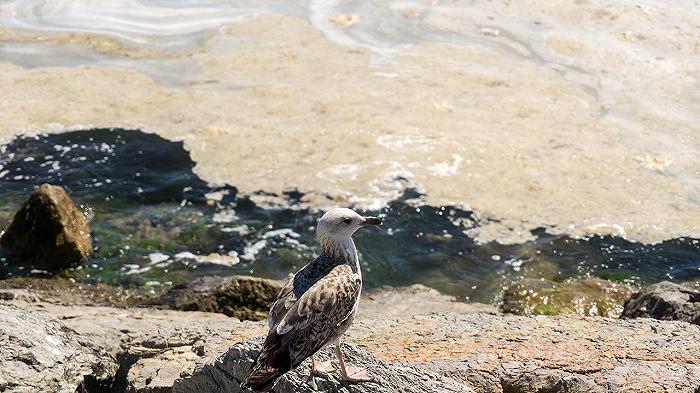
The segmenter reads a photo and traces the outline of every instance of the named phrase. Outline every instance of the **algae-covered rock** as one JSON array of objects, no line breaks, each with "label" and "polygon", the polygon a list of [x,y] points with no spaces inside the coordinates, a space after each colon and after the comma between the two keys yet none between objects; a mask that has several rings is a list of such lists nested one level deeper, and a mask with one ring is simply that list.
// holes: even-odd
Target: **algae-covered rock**
[{"label": "algae-covered rock", "polygon": [[260,320],[266,318],[269,309],[282,288],[282,283],[278,281],[246,276],[235,276],[233,277],[204,277],[193,282],[175,286],[165,293],[162,299],[163,304],[174,309],[186,311],[204,311],[221,313],[244,320]]},{"label": "algae-covered rock", "polygon": [[0,239],[0,245],[12,254],[14,263],[52,270],[63,268],[85,261],[92,251],[92,242],[89,229],[85,215],[76,207],[71,199],[62,187],[45,184],[35,190],[16,214],[12,222]]},{"label": "algae-covered rock", "polygon": [[617,283],[601,279],[572,279],[562,282],[556,282],[548,280],[527,278],[516,282],[507,288],[503,296],[503,301],[500,308],[504,312],[522,315],[554,315],[564,313],[573,313],[588,316],[597,316],[618,317],[622,312],[624,303],[635,290],[635,286],[624,283]]},{"label": "algae-covered rock", "polygon": [[689,287],[666,281],[664,281],[643,289],[632,296],[625,304],[621,317],[626,318],[648,317],[665,320],[676,320],[683,321],[700,325],[700,291]]}]

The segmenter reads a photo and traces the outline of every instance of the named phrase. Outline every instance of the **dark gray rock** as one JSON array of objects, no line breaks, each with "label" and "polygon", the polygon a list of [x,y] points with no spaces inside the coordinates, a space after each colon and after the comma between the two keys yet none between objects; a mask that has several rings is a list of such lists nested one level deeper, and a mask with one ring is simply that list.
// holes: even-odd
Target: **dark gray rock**
[{"label": "dark gray rock", "polygon": [[246,276],[236,276],[232,277],[206,277],[193,282],[175,286],[166,292],[161,299],[160,303],[170,308],[185,311],[198,311],[222,313],[226,315],[244,320],[260,320],[265,319],[271,305],[281,290],[283,283],[278,281]]},{"label": "dark gray rock", "polygon": [[646,317],[664,320],[674,320],[683,321],[700,325],[700,291],[670,282],[664,281],[643,289],[633,295],[625,304],[621,318],[631,318]]},{"label": "dark gray rock", "polygon": [[16,214],[12,222],[0,239],[0,245],[12,254],[14,263],[31,266],[38,268],[52,270],[63,268],[85,261],[92,251],[92,244],[89,229],[85,215],[78,209],[62,187],[45,184],[33,191],[29,198]]}]

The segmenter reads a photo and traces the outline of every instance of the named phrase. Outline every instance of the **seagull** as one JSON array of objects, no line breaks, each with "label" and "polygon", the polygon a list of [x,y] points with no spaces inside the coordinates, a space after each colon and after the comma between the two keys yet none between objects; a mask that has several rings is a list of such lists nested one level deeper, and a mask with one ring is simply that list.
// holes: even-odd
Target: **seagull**
[{"label": "seagull", "polygon": [[367,369],[345,365],[339,340],[353,322],[360,298],[362,279],[357,251],[351,236],[359,229],[368,226],[381,225],[382,221],[376,217],[364,217],[348,208],[335,208],[326,212],[320,219],[317,226],[317,238],[321,246],[321,254],[291,277],[281,291],[271,308],[267,318],[268,334],[258,356],[243,382],[242,387],[258,392],[270,391],[277,379],[289,370],[294,369],[311,356],[311,375],[333,372],[330,360],[317,364],[312,356],[317,352],[330,345],[335,345],[335,353],[340,365],[343,380],[347,382],[362,382],[373,381]]}]

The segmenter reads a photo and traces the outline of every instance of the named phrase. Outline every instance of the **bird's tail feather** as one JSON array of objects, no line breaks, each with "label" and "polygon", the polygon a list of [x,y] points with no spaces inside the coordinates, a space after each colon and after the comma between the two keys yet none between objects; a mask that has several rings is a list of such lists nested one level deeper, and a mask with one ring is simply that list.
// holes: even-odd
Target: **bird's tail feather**
[{"label": "bird's tail feather", "polygon": [[282,344],[282,337],[273,332],[266,339],[262,350],[256,359],[253,365],[241,386],[243,389],[247,388],[255,392],[267,392],[272,388],[276,380],[292,368],[290,356],[287,346]]},{"label": "bird's tail feather", "polygon": [[273,386],[276,380],[288,370],[284,370],[275,368],[260,368],[262,369],[253,370],[246,378],[241,386],[242,388],[251,390],[254,392],[269,392]]}]

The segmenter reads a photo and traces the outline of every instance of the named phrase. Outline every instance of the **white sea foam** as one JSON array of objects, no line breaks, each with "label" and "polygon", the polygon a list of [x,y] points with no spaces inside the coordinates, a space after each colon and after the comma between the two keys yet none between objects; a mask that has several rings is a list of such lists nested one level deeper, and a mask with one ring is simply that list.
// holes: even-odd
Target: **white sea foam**
[{"label": "white sea foam", "polygon": [[167,261],[171,257],[167,255],[162,253],[152,253],[148,255],[149,261],[150,259],[149,265],[154,265]]},{"label": "white sea foam", "polygon": [[451,162],[442,162],[431,165],[428,169],[432,171],[435,175],[440,176],[448,176],[456,174],[459,169],[463,159],[460,155],[454,154]]}]

